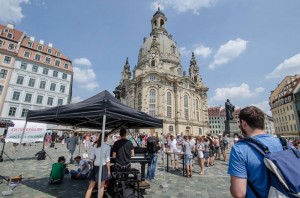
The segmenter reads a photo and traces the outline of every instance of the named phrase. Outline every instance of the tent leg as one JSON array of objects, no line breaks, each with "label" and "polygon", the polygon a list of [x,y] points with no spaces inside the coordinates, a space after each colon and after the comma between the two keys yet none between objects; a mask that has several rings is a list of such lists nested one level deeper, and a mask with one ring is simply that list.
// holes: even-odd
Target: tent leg
[{"label": "tent leg", "polygon": [[104,153],[103,152],[103,147],[105,135],[105,128],[106,118],[106,114],[104,114],[103,117],[102,127],[101,140],[101,145],[100,160],[99,170],[98,179],[98,198],[100,198],[100,190],[102,186],[101,177],[102,179],[102,171],[103,157]]}]

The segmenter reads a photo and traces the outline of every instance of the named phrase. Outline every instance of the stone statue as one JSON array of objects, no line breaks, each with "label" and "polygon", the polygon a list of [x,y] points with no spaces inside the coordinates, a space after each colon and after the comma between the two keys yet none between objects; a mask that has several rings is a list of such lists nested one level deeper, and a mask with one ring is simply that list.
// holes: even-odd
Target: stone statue
[{"label": "stone statue", "polygon": [[233,120],[233,114],[235,106],[233,105],[232,104],[228,98],[227,101],[225,103],[226,116],[226,120]]}]

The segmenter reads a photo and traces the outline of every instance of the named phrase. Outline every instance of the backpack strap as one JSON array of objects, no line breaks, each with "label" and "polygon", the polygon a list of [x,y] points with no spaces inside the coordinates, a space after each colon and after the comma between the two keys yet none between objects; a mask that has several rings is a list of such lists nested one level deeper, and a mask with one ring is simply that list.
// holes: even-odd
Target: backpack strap
[{"label": "backpack strap", "polygon": [[290,146],[287,142],[287,140],[279,135],[277,135],[280,140],[280,141],[282,145],[283,150],[290,149],[289,146]]},{"label": "backpack strap", "polygon": [[257,140],[253,138],[246,136],[248,137],[245,137],[239,140],[238,142],[244,142],[246,143],[255,149],[263,156],[266,156],[264,155],[270,153],[269,148],[261,143]]}]

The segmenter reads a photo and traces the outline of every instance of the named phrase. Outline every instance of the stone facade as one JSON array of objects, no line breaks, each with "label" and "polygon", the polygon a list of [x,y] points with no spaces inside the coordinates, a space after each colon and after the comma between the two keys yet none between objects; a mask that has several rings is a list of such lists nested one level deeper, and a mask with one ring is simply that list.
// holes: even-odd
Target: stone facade
[{"label": "stone facade", "polygon": [[[164,120],[164,124],[163,129],[150,129],[150,133],[156,131],[165,133],[180,134],[178,133],[197,135],[202,135],[209,132],[208,116],[207,93],[208,89],[202,80],[194,54],[192,54],[189,69],[189,76],[183,69],[180,60],[180,55],[176,43],[166,29],[166,25],[167,19],[164,14],[158,9],[151,20],[152,28],[149,38],[144,38],[144,41],[139,51],[138,62],[131,73],[129,62],[127,58],[122,74],[122,77],[119,84],[114,91],[115,97],[121,100],[124,104],[147,113],[153,116]],[[142,130],[142,132],[149,132],[149,130]]]}]

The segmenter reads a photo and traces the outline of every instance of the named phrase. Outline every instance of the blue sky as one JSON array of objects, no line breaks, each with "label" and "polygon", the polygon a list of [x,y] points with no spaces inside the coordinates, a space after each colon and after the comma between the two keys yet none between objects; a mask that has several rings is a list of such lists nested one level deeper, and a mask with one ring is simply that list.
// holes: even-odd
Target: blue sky
[{"label": "blue sky", "polygon": [[24,31],[30,36],[34,36],[36,40],[44,40],[46,44],[50,42],[64,53],[73,61],[74,75],[73,100],[77,101],[87,98],[105,89],[112,92],[118,84],[121,77],[121,72],[128,56],[131,69],[137,64],[137,57],[144,37],[149,37],[151,29],[150,21],[159,3],[162,10],[168,18],[167,25],[168,34],[172,34],[182,55],[181,60],[183,67],[187,72],[192,51],[195,52],[201,75],[208,88],[208,100],[209,106],[224,106],[225,101],[228,97],[235,106],[242,107],[248,105],[256,105],[268,113],[269,109],[268,101],[270,93],[283,79],[287,75],[300,74],[300,0],[294,0],[250,0],[165,0],[159,1],[143,0],[129,0],[125,1],[107,0],[91,0],[87,1],[71,0],[0,0],[0,22],[4,24],[11,22],[15,24],[17,29]]}]

